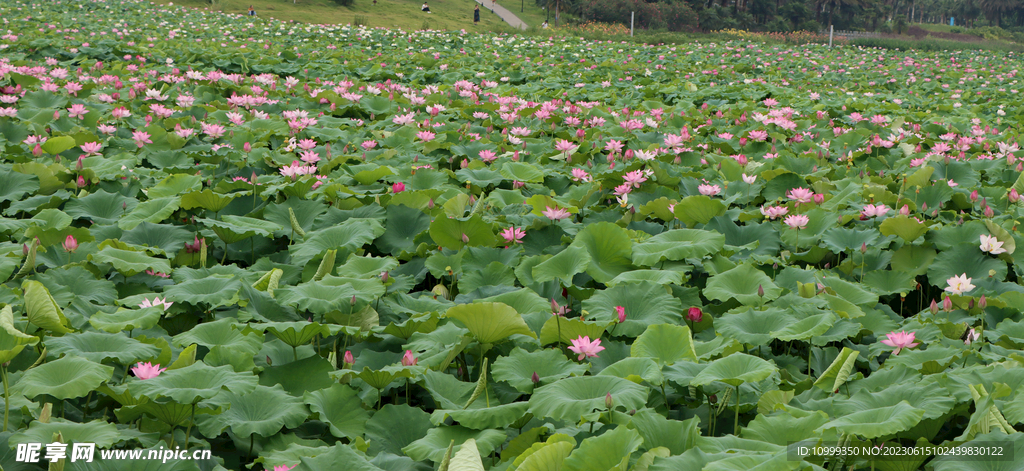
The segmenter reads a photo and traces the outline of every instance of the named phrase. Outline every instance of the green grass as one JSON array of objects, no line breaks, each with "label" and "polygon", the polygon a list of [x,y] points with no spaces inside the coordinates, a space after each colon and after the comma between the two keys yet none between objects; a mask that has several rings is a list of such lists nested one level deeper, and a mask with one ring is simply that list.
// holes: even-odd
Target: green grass
[{"label": "green grass", "polygon": [[907,50],[914,49],[924,51],[961,50],[1010,51],[1024,51],[1024,45],[995,40],[987,40],[976,42],[964,42],[930,38],[917,40],[886,38],[858,38],[850,41],[850,45],[868,47],[879,47],[889,49],[898,49]]},{"label": "green grass", "polygon": [[[473,9],[475,4],[474,0],[427,0],[433,12],[429,14],[419,11],[423,0],[378,0],[377,5],[373,5],[372,0],[356,0],[351,7],[343,7],[330,0],[299,0],[294,4],[290,1],[244,0],[219,0],[213,5],[203,0],[174,0],[174,4],[189,7],[202,8],[229,13],[245,14],[250,4],[254,6],[258,17],[317,24],[354,24],[358,16],[367,27],[400,28],[404,30],[434,29],[457,30],[464,29],[472,32],[503,31],[506,25],[498,16],[481,6],[481,22],[473,24]],[[527,18],[542,18],[543,11],[531,1],[526,4]],[[169,0],[157,0],[158,3],[169,4]],[[528,25],[531,19],[524,18]],[[518,14],[519,7],[513,12]]]}]

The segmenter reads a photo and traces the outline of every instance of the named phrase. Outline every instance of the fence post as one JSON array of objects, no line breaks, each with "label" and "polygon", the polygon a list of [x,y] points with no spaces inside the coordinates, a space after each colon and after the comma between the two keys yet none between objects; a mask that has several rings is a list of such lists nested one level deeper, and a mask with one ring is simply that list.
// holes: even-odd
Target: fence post
[{"label": "fence post", "polygon": [[831,50],[832,46],[833,40],[834,29],[833,25],[830,25],[829,36],[829,47]]},{"label": "fence post", "polygon": [[635,12],[631,12],[631,26],[630,24],[631,37],[633,37],[634,27],[634,22]]}]

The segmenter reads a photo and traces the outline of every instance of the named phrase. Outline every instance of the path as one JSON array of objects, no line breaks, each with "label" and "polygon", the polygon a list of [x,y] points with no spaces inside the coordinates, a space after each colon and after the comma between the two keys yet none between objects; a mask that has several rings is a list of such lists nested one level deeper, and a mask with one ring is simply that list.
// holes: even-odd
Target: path
[{"label": "path", "polygon": [[483,7],[490,10],[511,26],[518,29],[523,30],[527,29],[529,27],[525,23],[510,11],[498,3],[492,0],[477,0],[475,1]]}]

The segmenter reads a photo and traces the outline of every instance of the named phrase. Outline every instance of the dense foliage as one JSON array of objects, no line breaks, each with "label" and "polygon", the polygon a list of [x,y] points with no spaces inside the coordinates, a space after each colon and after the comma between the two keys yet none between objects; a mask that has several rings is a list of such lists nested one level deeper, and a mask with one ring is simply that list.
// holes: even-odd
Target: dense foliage
[{"label": "dense foliage", "polygon": [[[1015,254],[1021,205],[1019,58],[1014,53],[916,52],[735,42],[664,47],[429,31],[412,32],[277,23],[131,2],[1,3],[0,70],[0,366],[5,405],[0,464],[14,470],[12,447],[19,443],[92,442],[101,447],[213,449],[211,468],[383,469],[522,470],[834,469],[838,457],[794,455],[790,443],[907,447],[923,454],[897,460],[846,459],[845,465],[868,469],[1012,470],[1024,464],[1024,375],[1021,265]],[[927,445],[971,446],[981,443],[1001,445],[1009,459],[929,456]],[[102,469],[142,469],[139,462],[110,461]],[[97,463],[67,462],[65,469],[96,469]]]}]

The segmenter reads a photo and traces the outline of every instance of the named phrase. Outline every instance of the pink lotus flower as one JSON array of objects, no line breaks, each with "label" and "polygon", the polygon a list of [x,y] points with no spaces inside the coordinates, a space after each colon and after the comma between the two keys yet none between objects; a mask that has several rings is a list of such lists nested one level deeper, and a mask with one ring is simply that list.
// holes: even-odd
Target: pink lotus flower
[{"label": "pink lotus flower", "polygon": [[151,269],[147,269],[145,273],[149,275],[155,276],[163,278],[168,278],[171,276],[167,274],[162,272],[155,272]]},{"label": "pink lotus flower", "polygon": [[702,184],[698,186],[698,190],[700,194],[710,196],[715,196],[721,192],[721,187],[717,185]]},{"label": "pink lotus flower", "polygon": [[767,139],[768,135],[767,131],[763,130],[756,130],[748,132],[748,137],[752,140],[762,142]]},{"label": "pink lotus flower", "polygon": [[625,183],[631,185],[632,187],[639,188],[643,182],[647,181],[647,178],[643,176],[643,172],[640,170],[635,170],[635,171],[626,173],[623,177]]},{"label": "pink lotus flower", "polygon": [[791,199],[796,201],[799,203],[809,203],[813,200],[814,193],[808,189],[800,187],[800,188],[791,189],[787,196]]},{"label": "pink lotus flower", "polygon": [[489,150],[481,150],[478,155],[485,163],[489,163],[497,159],[497,155],[493,151]]},{"label": "pink lotus flower", "polygon": [[625,310],[623,306],[615,306],[615,310],[617,314],[618,322],[621,323],[625,321],[626,319],[626,315]]},{"label": "pink lotus flower", "polygon": [[690,307],[686,316],[688,320],[695,323],[699,323],[702,320],[703,314],[702,310],[698,307]]},{"label": "pink lotus flower", "polygon": [[162,300],[158,297],[156,297],[151,301],[145,297],[143,303],[138,304],[140,308],[146,308],[159,306],[163,305],[163,310],[165,311],[174,303],[166,301],[166,297]]},{"label": "pink lotus flower", "polygon": [[98,155],[103,146],[97,142],[85,142],[80,147],[83,152],[86,152],[82,155],[87,156],[94,155]]},{"label": "pink lotus flower", "polygon": [[418,360],[413,354],[412,350],[406,350],[402,358],[401,362],[403,366],[412,366],[417,365]]},{"label": "pink lotus flower", "polygon": [[589,336],[581,336],[571,341],[572,345],[568,348],[575,353],[579,354],[578,361],[588,357],[597,357],[599,352],[605,349],[605,347],[600,346],[601,341],[599,338],[592,341],[590,340]]},{"label": "pink lotus flower", "polygon": [[574,168],[572,171],[572,180],[579,182],[588,182],[592,180],[592,178],[589,173],[582,169],[578,168]]},{"label": "pink lotus flower", "polygon": [[948,286],[943,290],[956,295],[961,295],[974,289],[977,286],[971,284],[972,278],[966,277],[966,273],[949,278],[947,281]]},{"label": "pink lotus flower", "polygon": [[525,232],[523,229],[512,226],[502,231],[500,235],[509,243],[522,243],[522,240],[525,236]]},{"label": "pink lotus flower", "polygon": [[788,213],[788,208],[784,206],[762,206],[759,211],[770,220],[772,220],[785,215]]},{"label": "pink lotus flower", "polygon": [[76,239],[73,235],[68,235],[62,245],[67,252],[72,253],[76,251],[78,247],[78,243]]},{"label": "pink lotus flower", "polygon": [[571,215],[568,211],[562,208],[551,208],[550,206],[546,206],[546,209],[541,213],[550,219],[555,221],[567,218]]},{"label": "pink lotus flower", "polygon": [[878,216],[883,216],[887,214],[891,209],[883,204],[876,205],[868,204],[863,207],[861,214],[864,218],[868,218]]},{"label": "pink lotus flower", "polygon": [[742,174],[742,179],[745,183],[749,184],[753,184],[756,180],[757,176],[755,175],[751,175],[749,176],[745,174]]},{"label": "pink lotus flower", "polygon": [[298,464],[293,465],[291,466],[285,465],[281,464],[283,465],[277,465],[273,467],[273,471],[289,471],[294,468],[298,466]]},{"label": "pink lotus flower", "polygon": [[981,242],[980,249],[981,251],[990,253],[996,255],[1007,252],[1007,250],[1002,247],[1004,243],[999,241],[996,237],[983,234],[979,236]]},{"label": "pink lotus flower", "polygon": [[897,356],[901,350],[905,348],[912,348],[917,346],[921,343],[915,343],[915,332],[907,333],[905,331],[897,332],[894,331],[886,335],[887,339],[880,341],[884,344],[896,348],[896,350],[892,353]]},{"label": "pink lotus flower", "polygon": [[84,104],[75,104],[68,108],[69,117],[72,118],[84,119],[84,117],[88,112]]},{"label": "pink lotus flower", "polygon": [[112,116],[116,119],[122,119],[131,116],[130,112],[127,108],[123,107],[119,107],[112,110]]},{"label": "pink lotus flower", "polygon": [[372,149],[376,147],[378,144],[376,141],[372,140],[366,140],[368,141],[364,141],[360,144],[363,149],[367,151]]},{"label": "pink lotus flower", "polygon": [[433,140],[436,136],[436,134],[432,132],[428,131],[419,131],[416,136],[421,140],[425,141],[429,141]]},{"label": "pink lotus flower", "polygon": [[138,147],[138,148],[142,148],[145,144],[152,144],[149,133],[141,130],[133,131],[133,138]]},{"label": "pink lotus flower", "polygon": [[568,152],[577,147],[572,142],[562,139],[561,139],[556,143],[555,148],[556,150],[563,153]]},{"label": "pink lotus flower", "polygon": [[343,362],[348,365],[353,365],[355,361],[353,353],[351,351],[347,350],[344,355],[343,358]]},{"label": "pink lotus flower", "polygon": [[160,368],[159,364],[154,365],[149,362],[138,362],[135,366],[131,368],[132,373],[139,379],[144,380],[154,378],[158,376],[168,368]]},{"label": "pink lotus flower", "polygon": [[397,182],[392,185],[392,189],[393,193],[399,193],[405,190],[405,184],[402,182]]},{"label": "pink lotus flower", "polygon": [[805,229],[809,221],[808,216],[804,215],[791,215],[786,217],[784,221],[785,224],[794,229]]}]

